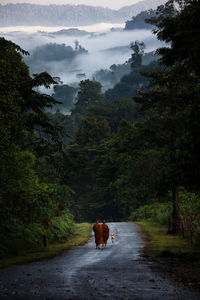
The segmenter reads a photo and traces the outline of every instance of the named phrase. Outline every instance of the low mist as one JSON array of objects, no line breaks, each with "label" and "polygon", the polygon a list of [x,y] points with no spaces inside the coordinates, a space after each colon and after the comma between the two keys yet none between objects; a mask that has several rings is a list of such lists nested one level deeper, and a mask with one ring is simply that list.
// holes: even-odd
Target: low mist
[{"label": "low mist", "polygon": [[[95,72],[101,69],[109,69],[111,65],[125,63],[130,58],[131,54],[130,43],[136,41],[142,41],[146,44],[145,52],[150,52],[161,46],[161,44],[152,33],[150,30],[143,30],[123,31],[124,24],[106,24],[102,23],[89,26],[82,26],[75,28],[81,31],[77,31],[75,35],[59,31],[64,29],[67,30],[67,27],[14,27],[0,28],[0,35],[13,42],[14,42],[24,49],[29,51],[31,55],[35,48],[49,43],[64,44],[75,49],[75,41],[78,41],[79,45],[87,50],[89,54],[77,55],[73,60],[53,61],[41,61],[33,66],[30,70],[31,72],[34,67],[34,73],[45,71],[49,72],[54,77],[59,76],[64,84],[78,84],[79,81],[86,78],[92,79]],[[28,58],[24,58],[27,64],[31,56]],[[79,75],[83,74],[81,79]]]}]

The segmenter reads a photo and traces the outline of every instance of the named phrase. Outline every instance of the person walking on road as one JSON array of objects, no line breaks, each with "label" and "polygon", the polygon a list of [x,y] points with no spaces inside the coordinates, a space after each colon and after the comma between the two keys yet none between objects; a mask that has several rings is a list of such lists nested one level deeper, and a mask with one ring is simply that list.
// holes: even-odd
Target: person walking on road
[{"label": "person walking on road", "polygon": [[102,228],[103,234],[103,240],[105,248],[106,248],[108,237],[109,239],[109,229],[108,225],[107,225],[105,220],[103,220]]},{"label": "person walking on road", "polygon": [[103,244],[104,244],[103,237],[103,232],[102,228],[103,229],[101,224],[99,224],[99,220],[98,219],[94,225],[93,224],[93,229],[95,236],[96,249],[100,249],[100,245]]}]

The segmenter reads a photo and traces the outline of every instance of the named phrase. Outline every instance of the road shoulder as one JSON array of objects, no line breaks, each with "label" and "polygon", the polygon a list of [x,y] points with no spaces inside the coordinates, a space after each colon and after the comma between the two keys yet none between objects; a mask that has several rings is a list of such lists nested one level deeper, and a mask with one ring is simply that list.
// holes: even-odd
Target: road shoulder
[{"label": "road shoulder", "polygon": [[189,244],[187,240],[179,236],[171,235],[167,234],[167,228],[163,226],[156,223],[146,222],[136,222],[139,226],[138,229],[144,241],[144,247],[141,251],[141,256],[142,256],[148,259],[149,265],[152,268],[160,271],[170,277],[177,282],[182,282],[186,286],[190,288],[195,289],[200,295],[200,255],[199,250]]},{"label": "road shoulder", "polygon": [[60,254],[64,251],[71,249],[80,245],[84,245],[87,242],[91,235],[91,224],[87,223],[82,223],[78,224],[75,224],[73,233],[66,239],[68,240],[62,240],[62,239],[58,242],[49,245],[45,248],[32,249],[32,250],[25,251],[16,256],[8,257],[4,258],[0,260],[0,268],[5,268],[11,266],[28,263],[45,259],[51,258]]}]

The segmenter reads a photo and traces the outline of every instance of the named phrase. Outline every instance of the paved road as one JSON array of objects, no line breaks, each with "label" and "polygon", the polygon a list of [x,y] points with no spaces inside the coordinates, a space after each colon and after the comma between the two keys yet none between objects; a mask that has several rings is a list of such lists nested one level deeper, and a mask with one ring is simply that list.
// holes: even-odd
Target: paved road
[{"label": "paved road", "polygon": [[115,233],[115,243],[112,244],[109,239],[108,249],[96,250],[93,236],[85,246],[78,247],[50,260],[9,268],[0,271],[0,299],[27,300],[39,299],[44,300],[94,300],[107,299],[112,300],[116,299],[121,300],[168,300],[172,299],[187,300],[199,300],[199,297],[188,290],[179,284],[174,282],[169,278],[157,271],[153,271],[150,267],[150,262],[140,257],[139,252],[143,246],[141,238],[137,230],[137,225],[130,223],[109,223],[110,233]]}]

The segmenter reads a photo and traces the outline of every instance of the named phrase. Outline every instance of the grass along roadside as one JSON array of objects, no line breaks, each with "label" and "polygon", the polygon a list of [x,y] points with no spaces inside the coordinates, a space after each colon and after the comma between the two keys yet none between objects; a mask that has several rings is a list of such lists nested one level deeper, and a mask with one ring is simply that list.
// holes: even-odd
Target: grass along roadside
[{"label": "grass along roadside", "polygon": [[186,237],[185,239],[180,236],[176,235],[167,234],[167,227],[159,224],[146,221],[142,221],[140,222],[136,222],[140,227],[140,232],[144,241],[144,247],[142,255],[148,258],[148,262],[151,267],[159,270],[168,275],[178,282],[182,282],[189,287],[196,289],[200,294],[200,252],[198,247],[192,246]]},{"label": "grass along roadside", "polygon": [[194,253],[195,249],[191,246],[189,240],[185,238],[185,239],[178,235],[167,234],[167,227],[163,225],[156,223],[146,221],[143,221],[139,222],[135,222],[140,226],[142,235],[145,242],[144,253],[146,255],[152,257],[159,257],[164,255],[175,256],[179,256],[179,257],[191,255]]},{"label": "grass along roadside", "polygon": [[71,234],[67,240],[67,241],[62,240],[59,242],[54,243],[49,245],[48,244],[46,248],[40,248],[32,250],[25,251],[20,253],[20,255],[4,258],[0,261],[0,268],[3,268],[14,265],[27,263],[44,259],[50,258],[60,254],[61,253],[65,250],[67,250],[77,246],[85,244],[87,242],[91,235],[91,224],[87,223],[81,223],[79,224],[75,224],[73,234]]}]

